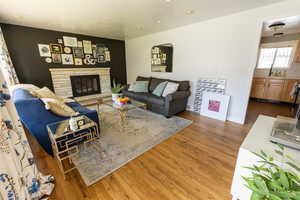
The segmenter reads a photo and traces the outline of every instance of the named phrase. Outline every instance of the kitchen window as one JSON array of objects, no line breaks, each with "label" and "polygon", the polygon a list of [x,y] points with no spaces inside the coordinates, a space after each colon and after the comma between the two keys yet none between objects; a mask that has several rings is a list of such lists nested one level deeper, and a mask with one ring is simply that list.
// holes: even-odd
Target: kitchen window
[{"label": "kitchen window", "polygon": [[261,48],[258,65],[257,68],[260,69],[280,68],[288,68],[289,66],[292,55],[293,49],[292,47],[282,47],[280,48]]}]

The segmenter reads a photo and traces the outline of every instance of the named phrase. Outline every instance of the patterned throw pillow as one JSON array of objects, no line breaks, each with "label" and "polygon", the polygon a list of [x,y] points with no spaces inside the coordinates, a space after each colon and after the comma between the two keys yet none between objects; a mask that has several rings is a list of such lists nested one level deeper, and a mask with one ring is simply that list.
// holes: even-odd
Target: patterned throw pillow
[{"label": "patterned throw pillow", "polygon": [[42,88],[38,90],[31,91],[31,93],[32,95],[37,97],[41,99],[42,98],[49,98],[56,99],[63,102],[64,103],[74,102],[74,100],[72,99],[60,97],[54,94],[49,88],[45,87]]},{"label": "patterned throw pillow", "polygon": [[162,96],[164,90],[168,82],[166,81],[164,82],[163,82],[158,85],[157,86],[153,91],[152,94],[153,94],[160,97],[161,96]]},{"label": "patterned throw pillow", "polygon": [[166,87],[165,88],[163,92],[163,95],[161,96],[165,97],[169,94],[176,92],[179,86],[179,85],[178,83],[168,82]]},{"label": "patterned throw pillow", "polygon": [[40,99],[44,102],[46,110],[50,110],[55,114],[59,116],[67,117],[74,116],[78,115],[79,113],[74,111],[72,108],[60,101],[56,99],[52,98],[42,98]]},{"label": "patterned throw pillow", "polygon": [[149,81],[137,81],[133,83],[132,83],[129,88],[128,91],[139,92],[144,92],[144,93],[148,92],[148,89]]}]

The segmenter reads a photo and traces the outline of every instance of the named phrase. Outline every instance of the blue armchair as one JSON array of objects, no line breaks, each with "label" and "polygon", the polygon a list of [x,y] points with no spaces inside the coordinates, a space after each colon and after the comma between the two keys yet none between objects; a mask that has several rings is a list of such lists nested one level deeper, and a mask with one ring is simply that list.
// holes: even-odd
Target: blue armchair
[{"label": "blue armchair", "polygon": [[[12,98],[14,102],[21,121],[29,131],[37,140],[39,143],[48,154],[53,155],[51,144],[48,134],[46,126],[51,123],[57,122],[63,120],[68,119],[68,117],[62,117],[55,114],[50,111],[45,109],[45,105],[40,99],[33,96],[29,91],[22,89],[18,89],[13,92]],[[83,106],[76,102],[67,103],[67,105],[71,107],[76,111],[80,113],[85,115],[95,122],[99,124],[98,116],[97,111],[89,109]]]}]

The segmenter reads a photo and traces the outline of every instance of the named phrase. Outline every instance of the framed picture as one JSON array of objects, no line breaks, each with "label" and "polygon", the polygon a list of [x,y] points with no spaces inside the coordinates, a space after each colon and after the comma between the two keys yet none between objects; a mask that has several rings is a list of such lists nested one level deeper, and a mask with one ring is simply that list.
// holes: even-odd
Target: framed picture
[{"label": "framed picture", "polygon": [[61,54],[57,54],[53,53],[52,56],[52,62],[55,63],[62,63],[62,61]]},{"label": "framed picture", "polygon": [[64,46],[75,47],[77,47],[77,39],[78,38],[74,37],[63,36]]},{"label": "framed picture", "polygon": [[41,57],[51,57],[51,55],[50,48],[48,44],[38,44],[39,53]]},{"label": "framed picture", "polygon": [[67,65],[73,65],[74,64],[73,55],[71,54],[61,54],[62,60],[62,64]]},{"label": "framed picture", "polygon": [[69,54],[71,53],[71,48],[69,47],[64,47],[64,53]]},{"label": "framed picture", "polygon": [[203,92],[201,108],[201,110],[200,114],[205,116],[220,120],[225,121],[227,117],[227,113],[230,99],[230,96],[216,93],[210,92]]},{"label": "framed picture", "polygon": [[57,38],[57,42],[60,44],[63,44],[63,40],[59,38],[58,40]]},{"label": "framed picture", "polygon": [[50,44],[50,49],[51,53],[62,53],[62,48],[61,44]]},{"label": "framed picture", "polygon": [[77,47],[83,47],[83,45],[82,41],[78,41],[77,43]]},{"label": "framed picture", "polygon": [[82,65],[83,63],[81,58],[74,58],[75,65]]},{"label": "framed picture", "polygon": [[92,54],[93,53],[92,50],[92,46],[91,41],[84,40],[82,41],[83,43],[84,53],[87,54]]},{"label": "framed picture", "polygon": [[45,57],[45,62],[48,63],[52,63],[52,58],[48,57],[46,59]]},{"label": "framed picture", "polygon": [[84,53],[83,48],[79,47],[73,47],[73,54],[75,58],[84,58]]}]

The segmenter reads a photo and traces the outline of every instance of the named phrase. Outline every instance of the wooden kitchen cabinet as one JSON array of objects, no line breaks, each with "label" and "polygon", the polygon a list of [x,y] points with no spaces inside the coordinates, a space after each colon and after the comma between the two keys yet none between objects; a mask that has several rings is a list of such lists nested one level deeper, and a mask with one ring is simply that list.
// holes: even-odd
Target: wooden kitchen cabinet
[{"label": "wooden kitchen cabinet", "polygon": [[293,79],[289,80],[285,80],[284,87],[282,95],[282,101],[285,102],[293,103],[295,99],[294,97],[290,97],[292,96],[290,95],[292,90],[295,85],[299,80],[293,80],[295,79],[291,80]]},{"label": "wooden kitchen cabinet", "polygon": [[298,80],[292,79],[282,79],[262,78],[254,78],[253,80],[251,93],[250,97],[254,98],[271,100],[278,101],[293,103],[295,99],[290,97],[290,93],[296,82],[297,84]]},{"label": "wooden kitchen cabinet", "polygon": [[269,79],[265,82],[267,82],[265,90],[265,99],[272,100],[281,101],[281,98],[284,86],[284,80],[270,79]]},{"label": "wooden kitchen cabinet", "polygon": [[265,98],[265,89],[266,79],[262,78],[255,78],[254,80],[253,78],[252,91],[251,89],[251,94],[250,96],[254,98],[258,98],[261,99]]},{"label": "wooden kitchen cabinet", "polygon": [[300,63],[300,41],[299,39],[297,46],[296,53],[295,51],[294,61],[293,59],[294,63]]}]

